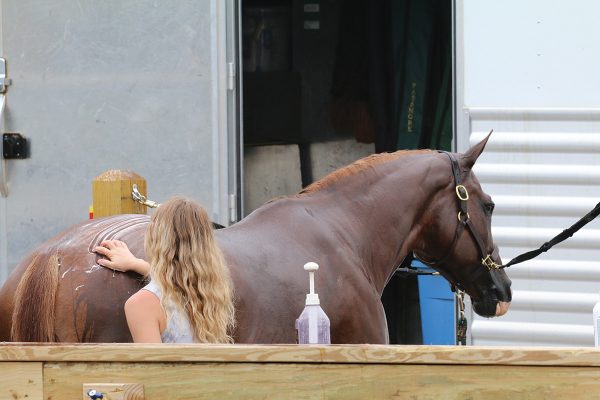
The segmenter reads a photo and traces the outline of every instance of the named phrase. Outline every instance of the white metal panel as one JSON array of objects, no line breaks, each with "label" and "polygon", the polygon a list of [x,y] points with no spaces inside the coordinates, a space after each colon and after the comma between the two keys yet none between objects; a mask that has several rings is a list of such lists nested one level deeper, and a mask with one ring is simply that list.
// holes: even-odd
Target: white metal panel
[{"label": "white metal panel", "polygon": [[600,107],[600,75],[597,70],[600,60],[597,17],[600,12],[600,3],[595,0],[462,0],[462,19],[465,81],[464,104],[469,107],[491,107],[540,108],[544,107],[573,108]]},{"label": "white metal panel", "polygon": [[133,170],[147,179],[150,199],[162,201],[175,194],[187,195],[200,201],[217,222],[227,223],[227,192],[228,164],[222,160],[227,153],[226,89],[226,56],[223,45],[226,32],[224,3],[219,0],[192,2],[182,0],[159,2],[147,0],[123,1],[7,0],[1,2],[3,56],[7,58],[9,74],[13,81],[7,94],[6,130],[10,132],[20,132],[31,141],[31,159],[7,161],[8,197],[0,199],[0,251],[0,282],[18,261],[37,244],[67,227],[87,218],[87,210],[91,200],[91,181],[108,168]]},{"label": "white metal panel", "polygon": [[[592,0],[523,1],[461,0],[456,3],[456,59],[457,149],[463,151],[493,130],[491,140],[474,168],[484,190],[490,194],[496,203],[492,231],[505,263],[519,254],[538,247],[575,222],[600,201],[600,91],[600,77],[597,72],[600,61],[599,29],[594,16],[600,14],[600,3]],[[513,282],[514,301],[507,315],[499,318],[485,319],[471,314],[470,343],[482,345],[532,345],[593,346],[592,309],[600,290],[600,222],[595,220],[571,238],[535,259],[509,268],[508,273]]]},{"label": "white metal panel", "polygon": [[[479,118],[486,113],[471,109],[471,144],[477,143],[492,125],[495,129],[486,150],[474,168],[483,187],[496,202],[492,231],[505,262],[521,253],[538,247],[578,220],[600,201],[600,158],[593,144],[600,139],[600,111],[593,112],[584,117],[586,126],[581,125],[576,133],[592,146],[577,148],[571,146],[567,152],[560,152],[560,147],[550,145],[543,140],[548,124],[555,125],[553,140],[568,143],[570,128],[575,117],[567,111],[550,114],[523,111],[516,112],[498,111],[494,118]],[[512,267],[507,271],[513,282],[514,299],[511,309],[505,317],[488,320],[472,315],[471,343],[485,345],[498,344],[577,346],[593,346],[593,331],[591,321],[591,311],[600,291],[600,221],[594,220],[570,238],[534,260]],[[524,142],[522,135],[527,137],[531,131],[532,135],[524,151],[510,141]],[[561,138],[559,132],[562,125],[567,133]],[[535,137],[541,145],[536,146]]]},{"label": "white metal panel", "polygon": [[583,325],[556,323],[531,323],[511,322],[505,321],[499,322],[495,322],[491,320],[476,320],[472,325],[472,329],[477,332],[477,345],[517,345],[540,346],[590,346],[589,337],[593,335],[593,329],[591,325]]}]

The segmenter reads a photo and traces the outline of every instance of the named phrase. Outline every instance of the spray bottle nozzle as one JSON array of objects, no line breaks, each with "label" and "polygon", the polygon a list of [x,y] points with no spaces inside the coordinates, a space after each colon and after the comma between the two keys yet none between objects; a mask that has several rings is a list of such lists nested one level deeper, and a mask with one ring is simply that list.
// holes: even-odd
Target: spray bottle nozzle
[{"label": "spray bottle nozzle", "polygon": [[304,265],[304,269],[309,272],[310,290],[309,294],[306,295],[306,305],[319,305],[320,303],[319,299],[318,294],[315,293],[314,284],[314,275],[315,271],[317,271],[319,267],[317,263],[313,262],[309,262]]}]

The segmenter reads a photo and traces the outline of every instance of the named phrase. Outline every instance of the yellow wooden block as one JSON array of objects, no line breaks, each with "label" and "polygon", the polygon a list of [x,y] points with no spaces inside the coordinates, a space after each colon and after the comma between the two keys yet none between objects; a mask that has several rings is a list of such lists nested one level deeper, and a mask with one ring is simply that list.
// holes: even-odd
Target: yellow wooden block
[{"label": "yellow wooden block", "polygon": [[92,183],[92,190],[94,218],[98,218],[108,216],[120,214],[146,214],[147,207],[133,200],[132,195],[133,184],[136,184],[140,193],[146,197],[147,188],[145,179],[136,173],[131,171],[113,170],[108,170],[94,179]]}]

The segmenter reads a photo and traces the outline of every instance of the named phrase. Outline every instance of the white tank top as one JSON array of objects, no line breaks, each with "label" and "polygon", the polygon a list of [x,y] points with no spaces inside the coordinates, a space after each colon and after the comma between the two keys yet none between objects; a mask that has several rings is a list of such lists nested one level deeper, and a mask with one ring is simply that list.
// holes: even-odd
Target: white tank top
[{"label": "white tank top", "polygon": [[[187,316],[183,310],[172,302],[167,300],[164,305],[167,316],[167,321],[165,330],[161,334],[161,339],[163,343],[194,343],[193,332]],[[149,291],[162,300],[161,292],[159,287],[152,281],[142,288]]]}]

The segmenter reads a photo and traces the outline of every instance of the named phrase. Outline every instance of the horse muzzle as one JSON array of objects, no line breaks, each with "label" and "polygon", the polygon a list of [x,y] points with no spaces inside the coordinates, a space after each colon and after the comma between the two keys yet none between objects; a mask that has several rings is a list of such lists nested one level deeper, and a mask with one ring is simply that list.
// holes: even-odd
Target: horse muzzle
[{"label": "horse muzzle", "polygon": [[498,317],[506,314],[510,306],[510,302],[503,301],[497,300],[486,300],[482,301],[472,300],[473,310],[480,316],[489,318],[494,317]]},{"label": "horse muzzle", "polygon": [[485,317],[498,317],[507,313],[510,307],[512,294],[510,287],[504,289],[508,292],[500,294],[496,288],[495,295],[489,293],[478,299],[472,299],[473,309],[478,315]]},{"label": "horse muzzle", "polygon": [[506,314],[509,308],[511,303],[509,302],[498,301],[498,302],[496,305],[496,312],[494,316],[498,317],[503,315]]}]

